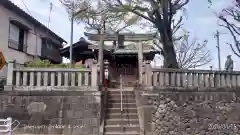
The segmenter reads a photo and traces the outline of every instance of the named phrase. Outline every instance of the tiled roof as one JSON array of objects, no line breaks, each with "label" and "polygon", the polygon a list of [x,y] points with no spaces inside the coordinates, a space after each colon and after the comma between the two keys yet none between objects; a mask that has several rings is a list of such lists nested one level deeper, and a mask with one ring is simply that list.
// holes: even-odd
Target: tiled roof
[{"label": "tiled roof", "polygon": [[[116,49],[114,52],[114,54],[133,54],[138,53],[138,49],[136,45],[135,44],[131,44],[126,46],[122,49]],[[151,45],[145,45],[147,44],[143,45],[143,53],[156,52],[158,52],[154,49],[153,49]]]}]

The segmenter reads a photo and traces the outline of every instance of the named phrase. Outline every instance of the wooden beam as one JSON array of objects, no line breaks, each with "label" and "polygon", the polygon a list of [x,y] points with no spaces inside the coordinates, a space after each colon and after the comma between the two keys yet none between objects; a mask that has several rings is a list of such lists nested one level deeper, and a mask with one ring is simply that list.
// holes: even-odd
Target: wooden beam
[{"label": "wooden beam", "polygon": [[[99,45],[90,45],[89,44],[88,49],[93,49],[98,50],[99,49]],[[114,49],[113,48],[113,46],[109,46],[105,45],[104,44],[103,49],[108,50]]]},{"label": "wooden beam", "polygon": [[[156,33],[140,34],[139,34],[124,33],[120,34],[125,36],[124,40],[127,41],[137,42],[140,41],[147,41],[155,39],[156,35]],[[101,34],[100,36],[100,34],[96,34],[86,33],[85,31],[84,35],[89,38],[88,39],[88,40],[95,41],[100,41]],[[119,35],[111,34],[106,34],[104,37],[104,41],[112,41],[117,40],[117,36]]]}]

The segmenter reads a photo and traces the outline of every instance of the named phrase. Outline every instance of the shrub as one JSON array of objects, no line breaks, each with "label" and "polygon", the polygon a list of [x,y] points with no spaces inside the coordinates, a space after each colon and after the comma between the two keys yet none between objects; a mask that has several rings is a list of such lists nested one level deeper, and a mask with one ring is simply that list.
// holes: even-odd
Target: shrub
[{"label": "shrub", "polygon": [[39,60],[35,60],[27,62],[26,65],[27,67],[42,68],[51,67],[51,65],[52,65],[50,61],[46,60],[41,60],[37,59]]},{"label": "shrub", "polygon": [[83,68],[85,67],[82,65],[77,64],[76,66],[76,64],[72,65],[72,67],[71,66],[71,64],[67,64],[63,63],[59,64],[53,64],[48,60],[33,60],[35,61],[30,61],[26,63],[26,67],[39,68]]}]

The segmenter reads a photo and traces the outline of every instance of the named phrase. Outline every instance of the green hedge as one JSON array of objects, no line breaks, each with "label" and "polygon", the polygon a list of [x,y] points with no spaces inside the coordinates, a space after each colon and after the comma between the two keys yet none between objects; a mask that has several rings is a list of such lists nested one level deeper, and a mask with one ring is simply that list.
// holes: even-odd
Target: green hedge
[{"label": "green hedge", "polygon": [[75,65],[72,65],[72,67],[71,66],[71,64],[67,64],[63,63],[59,64],[53,64],[48,60],[33,60],[35,61],[30,61],[26,63],[26,67],[38,68],[83,68],[85,67],[82,65],[77,64],[79,65],[77,65],[73,64]]}]

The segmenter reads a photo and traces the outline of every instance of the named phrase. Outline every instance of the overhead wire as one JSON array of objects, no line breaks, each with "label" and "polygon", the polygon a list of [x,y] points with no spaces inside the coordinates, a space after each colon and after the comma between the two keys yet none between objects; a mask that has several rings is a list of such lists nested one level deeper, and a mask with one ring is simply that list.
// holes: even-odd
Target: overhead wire
[{"label": "overhead wire", "polygon": [[30,11],[26,5],[24,1],[25,0],[21,0],[28,13],[31,15],[31,12]]}]

